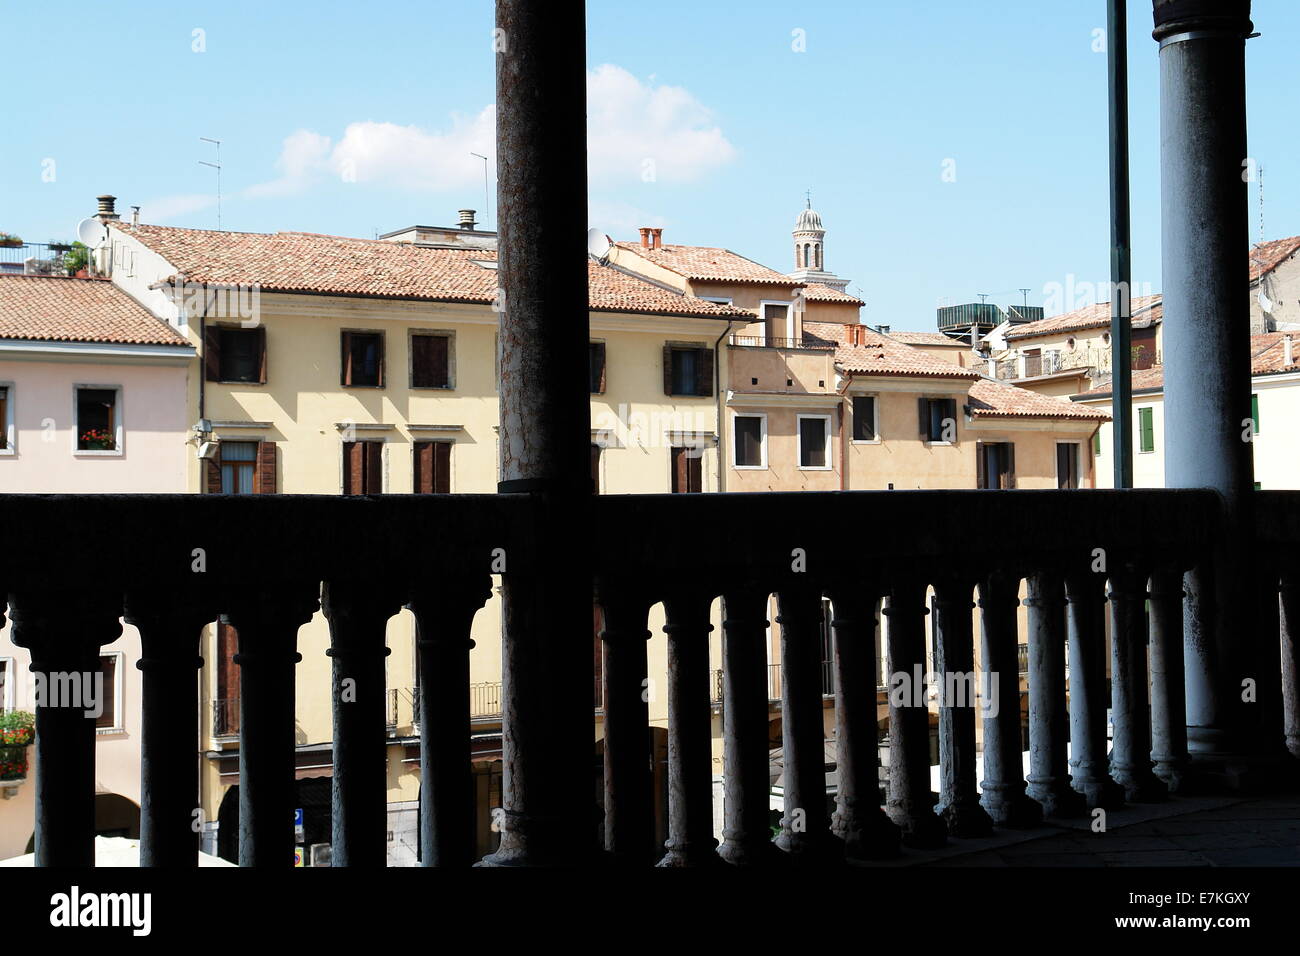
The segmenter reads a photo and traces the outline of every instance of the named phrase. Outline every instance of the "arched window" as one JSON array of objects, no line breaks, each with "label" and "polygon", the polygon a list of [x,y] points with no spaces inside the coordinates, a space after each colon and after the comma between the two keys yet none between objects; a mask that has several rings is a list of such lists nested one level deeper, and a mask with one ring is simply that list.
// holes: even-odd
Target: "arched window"
[{"label": "arched window", "polygon": [[809,244],[805,243],[803,247],[803,264],[802,268],[806,269],[811,268],[811,262],[810,253],[811,247]]},{"label": "arched window", "polygon": [[821,247],[819,242],[813,246],[815,264],[814,268],[819,270],[822,268],[821,261]]}]

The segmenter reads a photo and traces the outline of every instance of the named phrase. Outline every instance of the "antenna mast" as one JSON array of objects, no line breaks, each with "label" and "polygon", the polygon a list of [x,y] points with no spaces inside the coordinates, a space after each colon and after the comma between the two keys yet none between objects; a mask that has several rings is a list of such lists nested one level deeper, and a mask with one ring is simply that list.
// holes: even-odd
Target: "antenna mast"
[{"label": "antenna mast", "polygon": [[221,204],[221,174],[220,149],[221,141],[215,139],[204,137],[199,137],[200,140],[206,142],[214,144],[216,148],[216,163],[212,163],[204,161],[199,161],[200,164],[211,167],[216,169],[217,185],[217,209],[218,231],[222,229]]},{"label": "antenna mast", "polygon": [[485,225],[491,214],[489,184],[488,157],[471,151],[470,155],[482,159],[484,163],[485,203],[484,215]]}]

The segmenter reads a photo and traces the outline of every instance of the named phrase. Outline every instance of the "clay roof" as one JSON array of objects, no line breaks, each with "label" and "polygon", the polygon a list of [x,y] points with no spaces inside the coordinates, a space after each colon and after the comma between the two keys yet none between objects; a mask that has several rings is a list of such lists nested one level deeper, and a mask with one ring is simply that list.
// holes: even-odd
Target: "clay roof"
[{"label": "clay roof", "polygon": [[[1060,315],[1032,322],[1009,326],[1005,336],[1007,340],[1109,326],[1111,318],[1111,306],[1109,302],[1103,302]],[[1131,303],[1132,318],[1159,322],[1162,317],[1162,295],[1157,295],[1135,297]]]},{"label": "clay roof", "polygon": [[643,248],[639,242],[618,241],[615,245],[632,252],[651,262],[691,280],[759,283],[772,285],[799,286],[800,282],[728,250],[721,248],[666,244],[654,249]]},{"label": "clay roof", "polygon": [[1283,262],[1300,250],[1300,236],[1259,243],[1252,247],[1249,255],[1250,267],[1250,282],[1256,281],[1279,266]]},{"label": "clay roof", "polygon": [[917,346],[942,346],[971,348],[969,342],[954,338],[939,332],[922,331],[918,332],[891,332],[887,333],[890,338],[908,345]]},{"label": "clay roof", "polygon": [[[475,264],[497,259],[493,250],[429,248],[406,243],[294,232],[262,233],[222,232],[114,222],[112,227],[129,233],[160,255],[190,282],[218,285],[255,285],[265,292],[311,293],[353,297],[371,297],[489,304],[495,299],[498,282],[496,269]],[[723,318],[751,318],[753,313],[674,292],[612,268],[588,261],[590,309],[599,311]]]},{"label": "clay roof", "polygon": [[803,326],[805,339],[818,340],[835,343],[835,366],[845,373],[864,375],[909,376],[964,379],[978,379],[978,373],[930,355],[920,350],[899,342],[868,327],[804,321]]},{"label": "clay roof", "polygon": [[970,387],[970,405],[973,418],[1022,418],[1091,420],[1099,422],[1110,420],[1110,416],[1096,409],[1072,403],[1067,399],[1046,395],[982,377]]},{"label": "clay roof", "polygon": [[146,345],[189,346],[189,342],[164,322],[155,317],[110,281],[103,279],[80,279],[48,276],[0,275],[0,338],[7,339]]},{"label": "clay roof", "polygon": [[[1285,361],[1284,332],[1273,332],[1251,335],[1251,375],[1255,376],[1300,371],[1300,333],[1293,333],[1293,356],[1289,366]],[[1146,389],[1163,389],[1163,366],[1155,365],[1148,369],[1132,371],[1132,387],[1135,392]],[[1084,400],[1110,397],[1112,393],[1112,384],[1108,380],[1075,397]]]},{"label": "clay roof", "polygon": [[862,300],[845,292],[820,283],[806,283],[803,289],[804,298],[808,301],[842,303],[860,306],[865,304]]}]

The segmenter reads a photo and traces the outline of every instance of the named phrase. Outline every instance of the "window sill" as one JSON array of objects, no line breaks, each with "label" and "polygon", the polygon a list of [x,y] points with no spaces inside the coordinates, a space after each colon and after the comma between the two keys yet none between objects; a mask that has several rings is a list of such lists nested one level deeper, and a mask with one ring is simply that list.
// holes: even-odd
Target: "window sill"
[{"label": "window sill", "polygon": [[854,439],[851,440],[851,445],[879,445],[883,443],[878,437],[877,439],[864,440]]},{"label": "window sill", "polygon": [[[431,391],[450,392],[455,391],[455,386],[450,384],[441,386],[433,385],[415,385],[413,384],[408,387],[413,390],[426,391]],[[348,386],[351,387],[368,387],[366,386]],[[375,386],[367,386],[370,387],[377,387]]]},{"label": "window sill", "polygon": [[825,472],[829,472],[834,470],[832,466],[811,466],[799,465],[798,470],[802,471]]},{"label": "window sill", "polygon": [[365,389],[382,390],[387,386],[381,384],[377,385],[365,385],[345,384],[341,384],[340,388],[349,389]]},{"label": "window sill", "polygon": [[953,447],[957,445],[957,442],[926,440],[923,443],[931,447]]},{"label": "window sill", "polygon": [[96,737],[126,737],[127,733],[124,727],[111,727],[109,728],[96,728]]},{"label": "window sill", "polygon": [[124,451],[120,449],[106,450],[88,450],[78,449],[73,452],[74,457],[100,458],[109,457],[124,457]]}]

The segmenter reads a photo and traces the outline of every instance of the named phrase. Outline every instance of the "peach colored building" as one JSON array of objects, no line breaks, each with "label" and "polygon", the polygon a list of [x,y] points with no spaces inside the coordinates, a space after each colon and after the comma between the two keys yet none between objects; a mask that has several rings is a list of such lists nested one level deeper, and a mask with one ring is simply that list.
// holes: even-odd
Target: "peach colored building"
[{"label": "peach colored building", "polygon": [[[175,331],[106,280],[0,274],[0,491],[7,493],[183,493],[189,428],[188,382],[194,349]],[[137,629],[123,623],[121,636],[101,649],[102,694],[97,721],[96,780],[96,830],[105,835],[137,836],[139,823],[139,721],[140,673],[134,665],[141,652]],[[34,798],[29,781],[35,768],[29,767],[27,778],[0,782],[0,859],[29,852],[34,828]],[[35,704],[28,649],[13,644],[11,621],[0,632],[0,711],[32,711]]]}]

